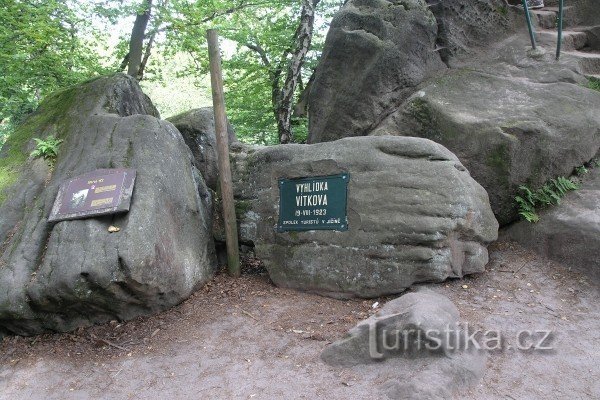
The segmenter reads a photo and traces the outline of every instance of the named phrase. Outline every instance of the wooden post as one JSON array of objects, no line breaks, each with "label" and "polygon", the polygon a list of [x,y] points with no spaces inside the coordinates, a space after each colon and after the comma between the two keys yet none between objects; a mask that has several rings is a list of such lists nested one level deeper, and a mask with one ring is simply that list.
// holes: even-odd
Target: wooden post
[{"label": "wooden post", "polygon": [[222,200],[228,263],[228,270],[230,274],[235,277],[240,276],[240,266],[236,217],[232,183],[231,169],[229,157],[229,148],[222,78],[221,61],[218,39],[218,34],[216,30],[210,29],[207,33],[210,67],[213,104],[217,147],[219,176],[219,181]]}]

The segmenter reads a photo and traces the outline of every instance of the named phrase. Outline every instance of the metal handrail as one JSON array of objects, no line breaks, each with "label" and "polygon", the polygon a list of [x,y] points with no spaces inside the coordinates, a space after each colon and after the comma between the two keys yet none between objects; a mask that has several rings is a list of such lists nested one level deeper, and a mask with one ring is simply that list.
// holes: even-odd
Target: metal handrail
[{"label": "metal handrail", "polygon": [[[564,2],[564,0],[559,0],[559,8],[557,26],[558,30],[557,39],[556,60],[560,59],[562,41],[563,31]],[[530,37],[533,50],[536,50],[536,45],[535,32],[534,32],[528,7],[527,0],[522,0],[522,3],[525,14]]]},{"label": "metal handrail", "polygon": [[527,0],[522,0],[522,3],[526,18],[526,20],[530,36],[532,47],[535,51],[536,47],[535,33],[534,33],[528,6],[527,4]]},{"label": "metal handrail", "polygon": [[562,36],[563,30],[563,20],[564,4],[564,0],[560,0],[559,3],[558,25],[558,37],[557,41],[556,60],[559,60],[561,51]]}]

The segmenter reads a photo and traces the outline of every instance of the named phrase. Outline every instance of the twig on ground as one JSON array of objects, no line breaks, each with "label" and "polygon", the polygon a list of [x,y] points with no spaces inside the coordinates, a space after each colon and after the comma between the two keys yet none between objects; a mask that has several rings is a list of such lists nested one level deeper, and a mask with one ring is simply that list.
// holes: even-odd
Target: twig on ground
[{"label": "twig on ground", "polygon": [[105,339],[99,338],[96,336],[92,334],[91,336],[92,338],[108,345],[115,348],[125,351],[129,352],[131,350],[129,349],[124,347],[109,341]]},{"label": "twig on ground", "polygon": [[252,318],[257,321],[259,320],[255,317],[255,316],[248,312],[242,309],[241,308],[242,313]]},{"label": "twig on ground", "polygon": [[524,263],[520,268],[513,272],[515,273],[515,274],[522,270],[522,269],[530,263],[530,261],[528,261]]}]

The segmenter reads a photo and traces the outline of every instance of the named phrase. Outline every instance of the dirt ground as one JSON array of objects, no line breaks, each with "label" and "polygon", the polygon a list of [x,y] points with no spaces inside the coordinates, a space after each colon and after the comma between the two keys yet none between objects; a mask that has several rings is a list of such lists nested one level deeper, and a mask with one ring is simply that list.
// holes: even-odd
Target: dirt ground
[{"label": "dirt ground", "polygon": [[[238,281],[221,274],[182,304],[164,313],[123,323],[115,321],[65,334],[51,334],[34,337],[7,337],[0,344],[0,399],[160,398],[255,399],[364,399],[384,399],[383,383],[410,374],[419,365],[408,360],[403,371],[381,364],[348,368],[329,366],[320,361],[319,355],[324,346],[340,337],[355,324],[377,310],[387,299],[341,301],[274,287],[255,262],[249,262],[244,275]],[[589,280],[585,273],[573,271],[539,257],[515,244],[500,241],[491,247],[491,261],[485,273],[441,284],[424,285],[449,297],[459,308],[463,320],[472,326],[501,331],[505,349],[490,352],[484,377],[477,385],[456,394],[457,399],[600,399],[600,295],[598,283]],[[549,330],[554,333],[544,344],[555,348],[547,351],[515,351],[516,333],[522,330],[536,331]]]}]

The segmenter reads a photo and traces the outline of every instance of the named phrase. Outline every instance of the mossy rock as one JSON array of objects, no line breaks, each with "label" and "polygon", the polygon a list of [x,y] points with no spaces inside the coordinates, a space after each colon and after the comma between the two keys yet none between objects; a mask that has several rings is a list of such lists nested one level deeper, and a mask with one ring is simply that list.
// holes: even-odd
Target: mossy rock
[{"label": "mossy rock", "polygon": [[[5,200],[0,206],[0,288],[0,334],[30,335],[50,331],[65,331],[114,319],[124,320],[161,311],[182,301],[212,276],[216,267],[214,244],[210,230],[212,223],[212,198],[192,161],[190,152],[178,131],[171,123],[158,119],[158,113],[134,79],[123,73],[99,78],[52,95],[21,125],[9,140],[1,156]],[[129,212],[122,214],[50,223],[48,219],[60,185],[77,176],[103,168],[124,168],[129,166],[138,172]],[[50,176],[46,160],[30,158],[33,137],[45,138],[48,134],[64,140]],[[108,232],[111,224],[121,228],[117,234]]]}]

